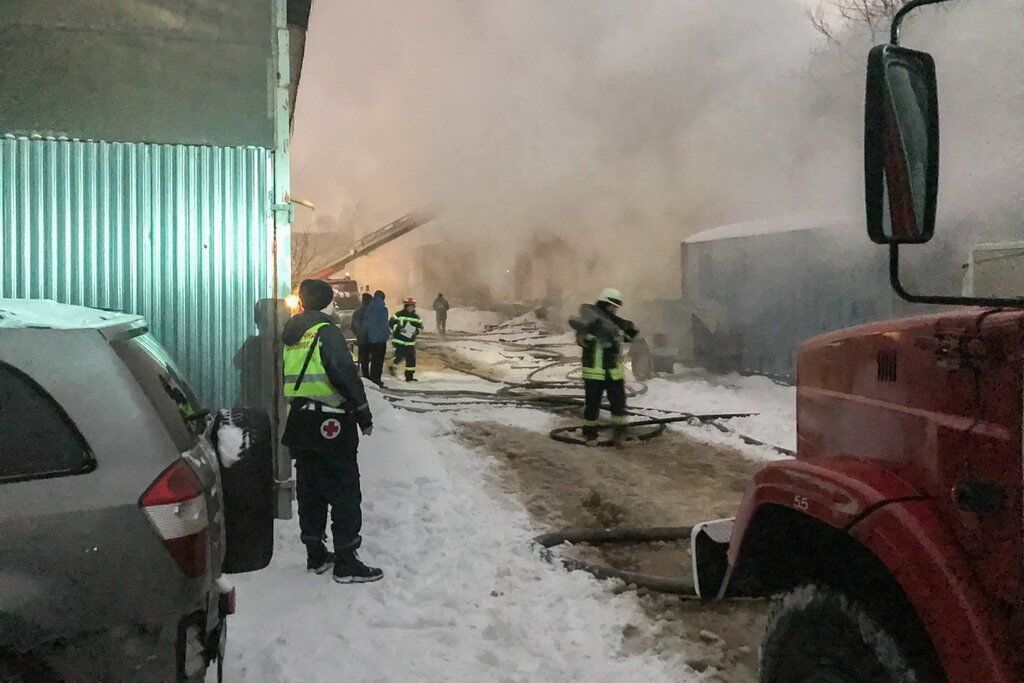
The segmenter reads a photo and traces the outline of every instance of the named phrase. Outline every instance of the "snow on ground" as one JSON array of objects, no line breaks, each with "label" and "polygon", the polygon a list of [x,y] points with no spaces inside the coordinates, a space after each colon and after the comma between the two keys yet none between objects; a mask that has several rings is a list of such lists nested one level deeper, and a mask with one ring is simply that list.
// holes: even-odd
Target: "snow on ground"
[{"label": "snow on ground", "polygon": [[[690,368],[681,374],[655,378],[647,383],[648,390],[644,395],[633,398],[630,404],[700,414],[757,412],[754,416],[719,421],[723,425],[736,432],[764,442],[791,450],[796,450],[796,387],[781,385],[764,376],[715,375]],[[773,449],[744,443],[738,436],[721,432],[710,425],[696,426],[681,424],[673,427],[710,441],[732,445],[750,458],[772,460],[784,457]]]},{"label": "snow on ground", "polygon": [[[622,654],[622,630],[645,622],[632,593],[615,594],[611,586],[580,572],[570,573],[541,561],[530,548],[529,539],[537,533],[523,507],[488,484],[489,463],[454,440],[451,416],[414,414],[393,409],[371,391],[376,430],[360,444],[364,499],[364,559],[385,569],[385,580],[369,585],[336,585],[329,577],[306,574],[296,521],[277,522],[275,559],[267,570],[234,578],[238,591],[238,612],[231,620],[225,679],[260,681],[679,681],[704,679],[684,665],[684,651],[662,660],[651,654]],[[549,417],[536,411],[516,410],[501,414],[540,427]]]},{"label": "snow on ground", "polygon": [[[500,313],[472,308],[451,308],[448,313],[447,320],[447,331],[452,332],[479,333],[502,323],[506,318]],[[429,332],[436,332],[436,317],[433,309],[424,309],[419,311],[424,321],[424,329]]]},{"label": "snow on ground", "polygon": [[[410,384],[403,381],[402,377],[396,377],[389,380],[385,378],[387,389],[398,396],[408,391],[421,392],[469,391],[493,393],[505,385],[501,383],[492,382],[477,376],[464,373],[453,370],[435,370],[426,368],[416,370],[417,383]],[[399,375],[403,371],[399,367]]]},{"label": "snow on ground", "polygon": [[531,364],[535,364],[530,355],[524,351],[515,351],[504,348],[501,344],[469,338],[452,340],[444,342],[445,346],[467,360],[474,366],[486,370],[488,376],[516,382],[522,373],[517,371],[514,366]]},{"label": "snow on ground", "polygon": [[[730,445],[754,460],[773,460],[787,457],[773,448],[745,443],[739,434],[792,451],[796,449],[795,387],[780,384],[763,376],[715,375],[700,369],[677,365],[678,373],[671,375],[660,375],[647,383],[647,392],[629,399],[629,406],[702,414],[715,413],[758,413],[747,417],[717,421],[734,433],[723,432],[712,425],[675,424],[670,426],[702,440]],[[487,333],[448,339],[441,344],[477,368],[486,368],[487,375],[509,382],[524,382],[528,373],[552,362],[542,352],[559,352],[567,359],[564,363],[537,372],[532,379],[579,381],[578,362],[579,348],[569,333],[557,335],[545,331],[531,313]],[[548,389],[545,393],[580,393],[575,390]]]}]

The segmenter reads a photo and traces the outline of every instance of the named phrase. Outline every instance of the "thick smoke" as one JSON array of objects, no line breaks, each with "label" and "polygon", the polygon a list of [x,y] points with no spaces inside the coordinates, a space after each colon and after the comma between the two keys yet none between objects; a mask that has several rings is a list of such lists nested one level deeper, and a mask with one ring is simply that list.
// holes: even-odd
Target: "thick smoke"
[{"label": "thick smoke", "polygon": [[[297,113],[294,152],[296,188],[327,212],[356,216],[363,232],[422,205],[438,206],[444,233],[497,297],[513,297],[525,254],[550,241],[569,244],[565,282],[551,287],[570,296],[590,296],[601,287],[617,284],[637,299],[679,295],[678,241],[693,232],[727,222],[801,214],[845,218],[861,230],[861,122],[866,38],[851,34],[840,49],[828,45],[814,32],[799,0],[588,0],[485,2],[376,0],[317,3],[315,7]],[[987,202],[1020,207],[1021,16],[1015,1],[966,2],[907,26],[907,44],[934,51],[940,63],[945,138],[965,134],[965,141],[943,149],[944,207],[959,206],[982,192]],[[362,278],[404,286],[403,271],[422,254],[412,243],[400,244],[352,269]]]}]

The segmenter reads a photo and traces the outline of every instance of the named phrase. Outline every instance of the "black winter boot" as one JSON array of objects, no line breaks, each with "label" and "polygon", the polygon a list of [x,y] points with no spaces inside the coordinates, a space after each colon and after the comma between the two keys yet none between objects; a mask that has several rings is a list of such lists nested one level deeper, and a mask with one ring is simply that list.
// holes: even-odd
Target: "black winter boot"
[{"label": "black winter boot", "polygon": [[335,556],[333,552],[328,551],[325,545],[322,541],[306,543],[307,551],[307,572],[314,573],[320,575],[328,571],[335,562]]},{"label": "black winter boot", "polygon": [[334,565],[333,580],[338,583],[365,583],[377,581],[384,577],[381,569],[367,566],[359,559],[355,550],[347,550],[339,553]]}]

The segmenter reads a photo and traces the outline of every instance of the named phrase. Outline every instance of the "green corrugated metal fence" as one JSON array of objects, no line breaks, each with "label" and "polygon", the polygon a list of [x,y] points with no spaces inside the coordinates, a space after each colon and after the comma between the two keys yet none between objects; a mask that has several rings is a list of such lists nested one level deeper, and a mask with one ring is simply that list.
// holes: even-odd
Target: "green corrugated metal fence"
[{"label": "green corrugated metal fence", "polygon": [[239,391],[239,371],[233,360],[247,338],[256,332],[254,313],[256,301],[273,296],[273,227],[270,215],[271,169],[268,149],[95,142],[7,137],[0,140],[0,297],[51,298],[63,302],[127,311],[146,316],[156,337],[167,347],[208,406],[233,406]]}]

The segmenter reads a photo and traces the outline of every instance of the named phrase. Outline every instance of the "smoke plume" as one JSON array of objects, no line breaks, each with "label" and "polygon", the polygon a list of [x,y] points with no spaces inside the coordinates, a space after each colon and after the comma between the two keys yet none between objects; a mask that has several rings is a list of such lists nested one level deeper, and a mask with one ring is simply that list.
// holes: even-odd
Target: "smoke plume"
[{"label": "smoke plume", "polygon": [[[799,0],[581,0],[501,2],[349,0],[315,4],[297,112],[293,149],[296,189],[327,212],[355,217],[362,233],[422,205],[440,209],[438,230],[498,297],[513,297],[524,254],[551,239],[568,244],[565,295],[589,298],[604,286],[619,286],[632,300],[679,295],[679,240],[697,231],[723,223],[800,214],[850,219],[854,239],[863,239],[861,158],[863,65],[870,39],[851,30],[838,48],[815,32]],[[951,9],[907,22],[906,44],[935,52],[939,68],[944,138],[943,157],[943,210],[983,200],[1003,218],[1021,205],[1021,11],[1012,0],[958,3]],[[366,280],[400,282],[406,265],[419,257],[415,241],[401,242],[352,269]]]}]

